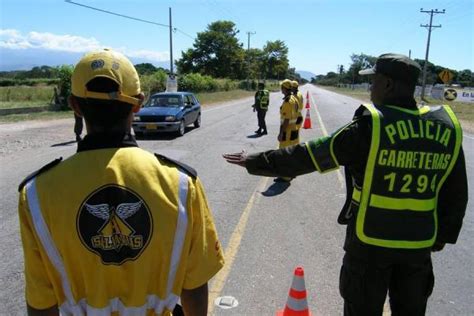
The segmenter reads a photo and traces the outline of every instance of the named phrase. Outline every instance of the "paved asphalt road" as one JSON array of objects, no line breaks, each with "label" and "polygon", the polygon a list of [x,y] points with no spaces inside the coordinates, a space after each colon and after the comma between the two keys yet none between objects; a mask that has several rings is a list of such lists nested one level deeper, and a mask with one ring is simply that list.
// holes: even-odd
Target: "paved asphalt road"
[{"label": "paved asphalt road", "polygon": [[[182,161],[194,167],[204,183],[220,237],[226,252],[227,265],[210,283],[210,294],[212,301],[221,296],[233,296],[239,304],[228,310],[210,304],[211,315],[274,315],[276,311],[284,307],[295,266],[303,266],[310,308],[314,315],[342,315],[342,302],[338,290],[339,271],[343,254],[342,247],[345,229],[336,223],[337,215],[344,201],[345,190],[341,172],[334,172],[323,175],[315,173],[299,177],[288,187],[273,184],[272,179],[247,175],[244,169],[227,164],[221,157],[222,153],[235,152],[243,149],[253,152],[276,148],[279,119],[278,110],[281,103],[281,93],[273,93],[267,118],[269,135],[258,138],[252,137],[256,126],[256,114],[251,111],[252,98],[246,99],[206,108],[202,115],[202,127],[197,129],[190,128],[184,137],[163,136],[149,137],[138,141],[141,147]],[[22,255],[16,211],[17,203],[17,185],[27,174],[59,156],[68,157],[75,152],[72,129],[73,118],[45,123],[0,125],[0,188],[3,193],[0,209],[0,252],[2,256],[0,267],[0,315],[24,315],[22,261]],[[474,276],[472,246],[474,242],[474,207],[471,201],[457,246],[448,245],[444,251],[434,255],[436,285],[426,315],[474,315]],[[302,141],[325,135],[348,121],[359,104],[357,100],[308,85],[301,88],[304,95],[310,90],[312,129],[302,130]],[[470,196],[473,196],[474,148],[474,135],[465,134],[464,142],[470,185]]]}]

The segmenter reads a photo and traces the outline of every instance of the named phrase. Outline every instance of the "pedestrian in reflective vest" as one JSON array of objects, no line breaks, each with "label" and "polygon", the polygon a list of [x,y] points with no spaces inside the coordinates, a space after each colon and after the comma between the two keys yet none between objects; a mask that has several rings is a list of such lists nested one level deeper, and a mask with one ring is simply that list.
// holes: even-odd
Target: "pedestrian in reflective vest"
[{"label": "pedestrian in reflective vest", "polygon": [[379,57],[373,68],[361,71],[360,75],[372,75],[371,99],[373,104],[362,105],[355,113],[353,121],[337,130],[332,135],[287,148],[248,155],[244,152],[223,155],[228,162],[246,167],[248,173],[266,176],[282,176],[293,177],[315,171],[322,173],[344,166],[346,174],[347,199],[338,219],[339,223],[347,225],[344,256],[340,279],[340,292],[344,300],[344,315],[382,315],[384,302],[388,291],[392,315],[424,315],[428,298],[432,292],[434,281],[430,252],[441,251],[447,243],[456,244],[467,204],[467,180],[464,156],[462,148],[462,131],[456,117],[448,105],[418,107],[413,96],[421,67],[406,56],[395,54],[384,54]]},{"label": "pedestrian in reflective vest", "polygon": [[88,134],[79,142],[77,153],[63,161],[57,159],[26,178],[20,186],[19,210],[20,224],[25,260],[26,301],[29,315],[152,315],[179,315],[177,302],[180,298],[186,315],[207,315],[208,295],[207,283],[225,263],[202,185],[192,168],[161,155],[153,154],[139,148],[130,132],[133,113],[139,110],[143,101],[138,74],[129,60],[122,54],[107,49],[86,54],[75,67],[72,76],[72,94],[68,101],[77,115],[84,117]]},{"label": "pedestrian in reflective vest", "polygon": [[268,109],[269,103],[269,91],[265,89],[264,83],[258,83],[258,90],[255,95],[255,101],[253,107],[255,112],[257,110],[258,126],[258,130],[255,131],[255,134],[260,135],[267,135],[267,128],[265,118]]}]

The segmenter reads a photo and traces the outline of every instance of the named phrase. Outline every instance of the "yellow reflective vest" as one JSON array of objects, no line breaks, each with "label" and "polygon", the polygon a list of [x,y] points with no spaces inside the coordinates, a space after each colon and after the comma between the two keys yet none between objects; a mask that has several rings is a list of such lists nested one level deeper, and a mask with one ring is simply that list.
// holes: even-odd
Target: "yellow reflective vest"
[{"label": "yellow reflective vest", "polygon": [[168,315],[177,303],[182,290],[195,288],[204,284],[223,266],[224,261],[213,221],[200,180],[163,157],[157,157],[137,147],[109,148],[83,151],[27,180],[20,192],[19,205],[20,225],[25,258],[26,299],[28,304],[38,310],[58,305],[62,315]]}]

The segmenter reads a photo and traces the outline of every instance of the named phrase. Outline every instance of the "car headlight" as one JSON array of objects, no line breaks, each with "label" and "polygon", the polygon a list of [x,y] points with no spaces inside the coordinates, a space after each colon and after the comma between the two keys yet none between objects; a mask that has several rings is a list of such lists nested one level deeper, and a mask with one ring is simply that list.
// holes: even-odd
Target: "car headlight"
[{"label": "car headlight", "polygon": [[171,122],[169,121],[175,121],[176,119],[176,117],[174,116],[166,116],[165,119],[165,121]]},{"label": "car headlight", "polygon": [[141,120],[140,117],[141,116],[134,116],[133,121],[138,122]]}]

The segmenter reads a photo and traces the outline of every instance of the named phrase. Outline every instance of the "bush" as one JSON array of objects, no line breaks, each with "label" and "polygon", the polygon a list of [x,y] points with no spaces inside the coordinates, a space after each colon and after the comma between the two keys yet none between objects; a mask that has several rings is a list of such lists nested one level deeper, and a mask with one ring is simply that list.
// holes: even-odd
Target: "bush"
[{"label": "bush", "polygon": [[71,78],[74,67],[70,66],[64,65],[58,68],[58,72],[59,78],[58,91],[59,89],[57,101],[55,99],[55,103],[59,105],[59,110],[67,110],[68,108],[67,100],[71,93]]},{"label": "bush", "polygon": [[140,76],[141,86],[143,92],[148,96],[149,96],[155,93],[161,92],[166,90],[166,86],[167,76],[166,72],[162,70],[158,70],[152,74]]}]

